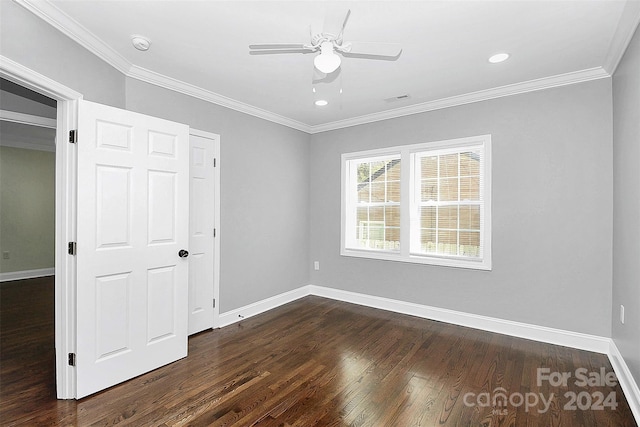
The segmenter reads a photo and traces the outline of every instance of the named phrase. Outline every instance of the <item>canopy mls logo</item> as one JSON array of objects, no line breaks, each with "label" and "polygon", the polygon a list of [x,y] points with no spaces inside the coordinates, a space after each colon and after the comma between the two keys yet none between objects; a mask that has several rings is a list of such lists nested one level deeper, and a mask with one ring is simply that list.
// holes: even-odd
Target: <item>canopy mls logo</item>
[{"label": "canopy mls logo", "polygon": [[[542,392],[508,393],[505,388],[497,387],[493,391],[478,393],[468,392],[463,397],[464,406],[470,407],[493,408],[492,413],[496,415],[507,415],[510,407],[515,408],[524,407],[525,412],[536,411],[540,414],[548,412],[555,400],[557,407],[561,405],[560,397],[553,392],[546,394]],[[571,386],[583,388],[608,387],[614,387],[618,384],[615,372],[607,372],[603,366],[599,371],[589,371],[585,368],[579,368],[572,372],[552,371],[548,368],[537,368],[537,386],[542,387],[546,384],[552,387],[569,387],[572,378]],[[564,400],[563,409],[568,411],[583,410],[614,410],[618,407],[616,391],[611,391],[606,395],[600,391],[584,391],[579,392],[573,391],[568,391],[563,394]]]}]

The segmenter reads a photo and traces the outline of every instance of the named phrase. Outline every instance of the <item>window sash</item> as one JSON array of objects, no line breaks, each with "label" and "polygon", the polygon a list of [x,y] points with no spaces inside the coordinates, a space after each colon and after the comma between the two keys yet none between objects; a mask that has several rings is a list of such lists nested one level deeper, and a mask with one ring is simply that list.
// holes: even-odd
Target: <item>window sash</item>
[{"label": "window sash", "polygon": [[[411,154],[412,177],[411,182],[411,207],[410,254],[416,256],[432,256],[446,258],[457,258],[482,261],[484,253],[483,237],[484,201],[484,180],[483,176],[484,160],[484,145],[467,145],[467,146],[419,151]],[[478,208],[478,228],[466,228],[461,226],[461,208]],[[477,199],[463,198],[462,183],[465,178],[471,182],[470,178],[478,178]],[[455,201],[449,197],[443,197],[443,182],[452,181],[456,182]],[[424,200],[423,187],[424,182],[435,182],[435,199]],[[434,223],[429,227],[424,227],[424,210],[432,210],[435,214]],[[451,212],[451,208],[455,208],[455,224],[451,224],[451,219],[444,221],[440,218],[441,212]],[[425,160],[435,159],[435,170],[431,160],[428,168],[426,180],[423,168]],[[477,245],[466,244],[465,237],[474,237],[477,232]],[[473,161],[476,155],[478,164],[477,173],[472,170],[469,159]],[[455,172],[451,173],[452,165],[442,159],[450,160],[455,154]],[[463,157],[467,153],[467,160],[463,164]],[[470,217],[475,209],[469,209]],[[455,236],[455,242],[451,241],[451,236]],[[443,171],[443,163],[448,170]],[[425,234],[430,238],[424,239]]]},{"label": "window sash", "polygon": [[[389,189],[389,183],[400,183],[402,179],[387,179],[391,168],[397,165],[396,163],[389,167],[394,162],[400,162],[400,156],[396,154],[389,154],[380,156],[357,158],[348,161],[349,188],[347,195],[347,213],[348,233],[343,246],[353,250],[363,250],[399,253],[399,240],[393,241],[387,240],[388,233],[397,230],[398,235],[400,231],[400,224],[387,225],[387,208],[390,212],[394,207],[400,210],[400,201],[390,200]],[[371,238],[371,224],[382,223],[382,238]],[[368,179],[362,183],[359,177],[359,165],[368,164]],[[382,201],[373,196],[374,189],[380,189],[382,183],[383,194]],[[363,201],[361,193],[363,184],[369,193],[368,201]],[[384,164],[385,171],[379,174],[381,169],[373,170],[371,166],[380,163]],[[359,212],[364,209],[367,213],[367,219],[359,218]],[[378,215],[371,219],[371,211],[383,212],[382,218]],[[374,236],[379,237],[379,226],[374,228]]]}]

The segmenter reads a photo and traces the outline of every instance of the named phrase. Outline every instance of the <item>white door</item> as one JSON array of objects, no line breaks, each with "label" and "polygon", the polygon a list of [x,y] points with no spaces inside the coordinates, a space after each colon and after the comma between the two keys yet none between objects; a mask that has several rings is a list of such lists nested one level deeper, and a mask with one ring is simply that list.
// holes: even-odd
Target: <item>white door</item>
[{"label": "white door", "polygon": [[191,134],[190,139],[190,210],[189,233],[189,247],[191,253],[189,257],[189,312],[188,331],[190,335],[213,327],[214,311],[214,249],[215,205],[214,160],[215,162],[214,140]]},{"label": "white door", "polygon": [[179,251],[188,247],[189,183],[188,126],[81,100],[78,115],[77,237],[77,290],[76,397],[80,398],[187,356],[188,280],[188,259],[179,257]]}]

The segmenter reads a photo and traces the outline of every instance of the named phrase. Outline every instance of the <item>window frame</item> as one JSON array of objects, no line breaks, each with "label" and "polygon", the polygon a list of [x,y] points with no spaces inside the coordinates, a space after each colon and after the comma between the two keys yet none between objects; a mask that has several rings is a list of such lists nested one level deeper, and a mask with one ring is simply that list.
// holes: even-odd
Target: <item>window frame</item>
[{"label": "window frame", "polygon": [[[492,191],[491,176],[491,134],[477,136],[390,147],[342,154],[341,159],[341,242],[340,255],[346,256],[433,265],[482,270],[492,270],[491,223],[491,195]],[[415,187],[420,178],[416,176],[415,162],[417,157],[432,152],[461,151],[465,149],[481,149],[483,158],[480,164],[481,211],[480,218],[480,233],[481,253],[479,258],[455,255],[431,254],[412,252],[416,240],[415,230],[411,230],[411,221],[415,219],[421,203],[416,196],[420,190]],[[384,159],[395,156],[400,158],[401,169],[400,178],[400,250],[356,248],[348,244],[354,240],[348,240],[348,230],[355,231],[356,221],[354,214],[357,204],[357,197],[353,191],[357,186],[354,163],[374,159]],[[350,184],[355,183],[355,187]]]}]

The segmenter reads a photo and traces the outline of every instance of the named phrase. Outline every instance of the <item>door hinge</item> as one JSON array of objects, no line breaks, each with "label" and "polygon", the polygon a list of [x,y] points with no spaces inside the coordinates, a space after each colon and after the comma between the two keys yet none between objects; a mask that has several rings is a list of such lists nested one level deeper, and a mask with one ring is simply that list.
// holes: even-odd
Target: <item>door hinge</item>
[{"label": "door hinge", "polygon": [[216,301],[217,300],[213,299],[213,308],[217,307],[216,306]]},{"label": "door hinge", "polygon": [[216,230],[214,227],[213,232],[213,236],[215,239],[216,235]]},{"label": "door hinge", "polygon": [[68,356],[68,365],[71,366],[76,366],[76,354],[74,353],[69,353]]},{"label": "door hinge", "polygon": [[213,159],[213,165],[215,169],[216,166],[216,158]]},{"label": "door hinge", "polygon": [[77,130],[70,130],[69,135],[69,143],[77,143],[77,138],[78,134]]},{"label": "door hinge", "polygon": [[68,245],[68,254],[72,255],[76,255],[77,247],[77,243],[75,242],[69,242]]}]

